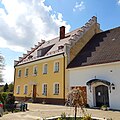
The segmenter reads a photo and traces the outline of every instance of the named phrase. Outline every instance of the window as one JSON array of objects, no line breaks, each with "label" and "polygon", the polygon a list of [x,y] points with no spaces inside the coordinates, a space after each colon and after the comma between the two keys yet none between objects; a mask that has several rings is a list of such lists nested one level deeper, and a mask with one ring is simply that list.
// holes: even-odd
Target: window
[{"label": "window", "polygon": [[59,72],[59,62],[55,62],[54,65],[54,72]]},{"label": "window", "polygon": [[21,77],[21,70],[18,70],[18,77]]},{"label": "window", "polygon": [[42,56],[42,50],[40,48],[37,52],[37,56],[40,57]]},{"label": "window", "polygon": [[24,94],[27,94],[28,88],[28,86],[26,84],[24,87]]},{"label": "window", "polygon": [[54,94],[57,95],[59,94],[59,84],[57,83],[55,83],[53,89],[54,87]]},{"label": "window", "polygon": [[20,86],[18,84],[16,92],[18,94],[20,94]]},{"label": "window", "polygon": [[42,87],[42,95],[48,96],[47,95],[47,84],[43,84]]},{"label": "window", "polygon": [[25,75],[27,78],[28,74],[28,68],[26,68],[25,71]]},{"label": "window", "polygon": [[47,74],[48,70],[48,66],[49,65],[45,64],[43,66],[43,74]]},{"label": "window", "polygon": [[38,72],[37,67],[38,66],[34,66],[33,69],[33,75],[37,75]]}]

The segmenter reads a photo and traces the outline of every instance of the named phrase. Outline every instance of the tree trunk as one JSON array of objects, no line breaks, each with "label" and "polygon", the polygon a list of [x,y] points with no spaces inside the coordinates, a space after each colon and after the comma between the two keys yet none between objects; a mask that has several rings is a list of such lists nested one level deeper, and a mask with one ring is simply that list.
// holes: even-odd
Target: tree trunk
[{"label": "tree trunk", "polygon": [[77,110],[77,106],[75,106],[75,120],[76,120]]}]

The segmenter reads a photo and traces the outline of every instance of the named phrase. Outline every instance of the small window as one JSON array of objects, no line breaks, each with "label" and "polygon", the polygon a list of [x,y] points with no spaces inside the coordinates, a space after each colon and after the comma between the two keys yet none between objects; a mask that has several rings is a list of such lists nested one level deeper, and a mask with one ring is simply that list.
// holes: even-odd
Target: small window
[{"label": "small window", "polygon": [[38,73],[38,71],[37,66],[34,66],[33,69],[33,75],[37,75]]},{"label": "small window", "polygon": [[24,87],[24,94],[27,94],[28,88],[28,86],[26,84]]},{"label": "small window", "polygon": [[59,72],[59,62],[55,62],[54,67],[54,72]]},{"label": "small window", "polygon": [[40,48],[37,52],[37,56],[40,57],[42,56],[42,50]]},{"label": "small window", "polygon": [[27,78],[28,74],[28,70],[30,69],[26,68],[25,71],[25,75]]},{"label": "small window", "polygon": [[19,94],[20,94],[20,86],[17,86],[17,88],[16,93]]},{"label": "small window", "polygon": [[59,94],[59,85],[60,84],[56,83],[54,85],[54,94],[57,95]]},{"label": "small window", "polygon": [[48,96],[47,95],[47,84],[43,84],[42,87],[42,95]]},{"label": "small window", "polygon": [[49,65],[45,64],[43,66],[43,74],[47,74],[48,70],[48,66]]},{"label": "small window", "polygon": [[18,77],[21,77],[21,70],[18,70]]},{"label": "small window", "polygon": [[65,47],[61,45],[62,46],[58,46],[58,50],[63,49]]}]

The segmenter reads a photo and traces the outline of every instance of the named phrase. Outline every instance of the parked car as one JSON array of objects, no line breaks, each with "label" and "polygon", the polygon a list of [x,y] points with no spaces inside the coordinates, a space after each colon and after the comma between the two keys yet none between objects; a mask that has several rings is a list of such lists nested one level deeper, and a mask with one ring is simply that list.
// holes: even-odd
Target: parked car
[{"label": "parked car", "polygon": [[4,116],[3,115],[3,104],[0,100],[0,117]]}]

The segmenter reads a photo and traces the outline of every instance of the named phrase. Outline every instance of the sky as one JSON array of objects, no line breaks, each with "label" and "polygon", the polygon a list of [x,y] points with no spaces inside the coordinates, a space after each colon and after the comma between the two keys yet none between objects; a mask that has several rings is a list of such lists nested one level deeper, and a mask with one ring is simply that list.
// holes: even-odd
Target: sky
[{"label": "sky", "polygon": [[96,16],[97,18],[99,24],[100,22],[101,29],[105,31],[106,30],[114,28],[120,26],[120,0],[0,0],[0,53],[4,56],[5,62],[5,69],[3,72],[4,83],[8,83],[8,84],[14,81],[14,60],[18,60],[18,58],[24,54],[28,50],[43,39],[47,41],[59,35],[59,27],[61,26],[65,26],[66,28],[66,32],[68,32],[80,27],[82,27],[92,16]]}]

